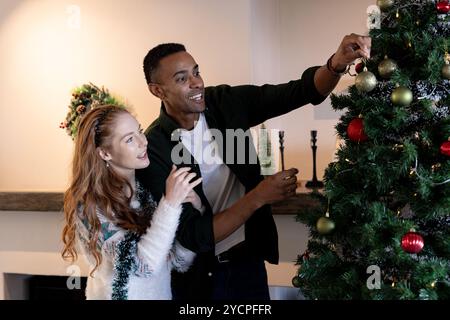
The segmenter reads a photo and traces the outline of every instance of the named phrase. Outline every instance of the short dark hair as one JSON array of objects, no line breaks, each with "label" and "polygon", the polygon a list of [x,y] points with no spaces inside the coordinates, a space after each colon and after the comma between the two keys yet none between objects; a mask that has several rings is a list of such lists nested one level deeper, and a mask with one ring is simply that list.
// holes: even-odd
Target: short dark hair
[{"label": "short dark hair", "polygon": [[147,54],[144,59],[143,64],[143,68],[147,84],[152,83],[152,78],[156,69],[157,69],[159,63],[161,59],[175,53],[180,52],[186,51],[185,46],[181,44],[177,43],[163,43],[151,49]]}]

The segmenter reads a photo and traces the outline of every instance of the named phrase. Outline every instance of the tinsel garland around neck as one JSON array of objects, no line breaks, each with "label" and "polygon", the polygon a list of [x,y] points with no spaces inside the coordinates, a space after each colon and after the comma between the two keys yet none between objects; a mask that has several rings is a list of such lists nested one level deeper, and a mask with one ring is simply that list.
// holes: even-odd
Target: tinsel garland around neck
[{"label": "tinsel garland around neck", "polygon": [[[116,255],[114,263],[114,273],[112,285],[112,300],[128,300],[128,285],[130,274],[136,270],[137,245],[141,236],[135,232],[127,231],[123,239],[118,243]],[[141,214],[147,215],[150,220],[156,208],[156,203],[149,192],[137,183],[136,190],[136,196],[141,206]]]},{"label": "tinsel garland around neck", "polygon": [[140,239],[140,235],[134,232],[128,231],[125,235],[123,239],[118,243],[116,255],[114,263],[114,275],[112,285],[112,300],[128,300],[128,283],[131,271],[135,269],[136,265],[135,259],[137,252],[137,244]]}]

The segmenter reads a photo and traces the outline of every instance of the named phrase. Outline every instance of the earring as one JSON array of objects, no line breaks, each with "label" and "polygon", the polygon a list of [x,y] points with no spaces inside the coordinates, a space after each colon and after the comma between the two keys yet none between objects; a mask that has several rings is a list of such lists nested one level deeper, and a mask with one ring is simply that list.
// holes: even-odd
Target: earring
[{"label": "earring", "polygon": [[109,168],[110,166],[109,162],[105,161],[106,163],[106,167]]}]

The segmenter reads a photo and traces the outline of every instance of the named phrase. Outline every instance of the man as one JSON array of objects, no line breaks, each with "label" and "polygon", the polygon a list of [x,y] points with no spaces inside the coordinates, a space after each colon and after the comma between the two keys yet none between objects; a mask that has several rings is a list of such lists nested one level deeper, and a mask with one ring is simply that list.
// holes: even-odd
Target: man
[{"label": "man", "polygon": [[[343,39],[336,53],[332,55],[325,66],[308,68],[303,74],[301,79],[278,85],[253,86],[249,85],[232,87],[225,85],[205,88],[196,62],[183,45],[170,43],[157,46],[148,52],[144,60],[144,72],[150,92],[162,101],[160,116],[146,131],[149,147],[150,167],[137,173],[139,180],[150,189],[157,201],[162,196],[165,182],[173,163],[190,166],[204,181],[195,188],[203,206],[195,208],[188,203],[184,207],[176,237],[182,245],[198,254],[192,268],[185,274],[173,274],[173,295],[175,299],[269,299],[266,270],[264,260],[277,265],[279,259],[277,230],[271,213],[270,204],[287,198],[295,194],[297,170],[293,168],[276,174],[266,179],[261,176],[259,162],[251,159],[255,153],[253,145],[249,142],[243,151],[236,146],[227,134],[231,128],[242,133],[268,119],[284,114],[308,103],[319,105],[334,88],[349,65],[359,58],[369,58],[371,38],[352,34]],[[204,150],[217,149],[213,161],[203,161]]]}]

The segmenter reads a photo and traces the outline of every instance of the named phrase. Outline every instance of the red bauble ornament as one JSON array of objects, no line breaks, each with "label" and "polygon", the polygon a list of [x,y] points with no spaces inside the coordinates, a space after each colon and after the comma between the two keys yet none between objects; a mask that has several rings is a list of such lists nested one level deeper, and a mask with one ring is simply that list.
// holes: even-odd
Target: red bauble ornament
[{"label": "red bauble ornament", "polygon": [[404,251],[408,253],[417,253],[421,251],[424,245],[424,241],[421,235],[416,232],[412,231],[410,231],[403,236],[401,240],[401,246]]},{"label": "red bauble ornament", "polygon": [[450,10],[450,4],[448,0],[443,0],[445,1],[441,1],[436,4],[436,7],[439,13],[443,14],[447,14]]},{"label": "red bauble ornament", "polygon": [[357,64],[356,63],[355,70],[358,74],[361,73],[364,69],[364,63],[361,62]]},{"label": "red bauble ornament", "polygon": [[443,143],[440,148],[440,151],[443,155],[450,156],[450,141],[447,141]]},{"label": "red bauble ornament", "polygon": [[350,140],[357,142],[361,142],[367,140],[368,138],[364,131],[363,119],[361,118],[354,118],[349,124],[347,128],[347,134]]}]

